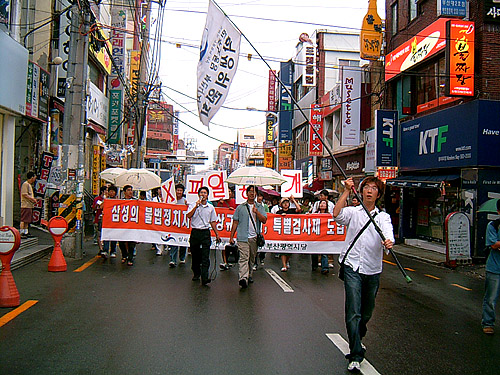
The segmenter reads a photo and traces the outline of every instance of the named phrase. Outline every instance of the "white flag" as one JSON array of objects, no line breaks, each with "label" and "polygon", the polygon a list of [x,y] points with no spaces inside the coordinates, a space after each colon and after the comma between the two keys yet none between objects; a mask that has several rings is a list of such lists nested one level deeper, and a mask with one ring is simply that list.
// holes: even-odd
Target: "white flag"
[{"label": "white flag", "polygon": [[161,186],[161,191],[162,199],[163,203],[175,203],[177,202],[175,185],[173,175],[172,177],[164,182]]},{"label": "white flag", "polygon": [[201,122],[208,127],[209,123],[212,118],[223,104],[229,92],[229,88],[237,69],[240,48],[241,34],[230,22],[212,0],[210,0],[205,27],[202,38],[200,49],[200,58],[197,71],[197,98],[199,117]]}]

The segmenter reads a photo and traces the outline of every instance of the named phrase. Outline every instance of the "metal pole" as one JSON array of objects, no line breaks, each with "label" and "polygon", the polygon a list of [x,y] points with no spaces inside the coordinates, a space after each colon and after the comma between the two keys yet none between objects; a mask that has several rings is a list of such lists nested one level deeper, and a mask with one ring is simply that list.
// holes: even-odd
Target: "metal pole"
[{"label": "metal pole", "polygon": [[76,193],[77,201],[77,224],[79,220],[81,225],[77,225],[75,231],[76,235],[75,254],[76,259],[82,259],[83,229],[83,206],[85,162],[85,142],[87,106],[87,81],[88,59],[88,51],[89,43],[88,28],[90,17],[88,10],[85,11],[83,31],[84,38],[83,42],[82,83],[81,110],[80,113],[80,127],[78,149],[77,189]]}]

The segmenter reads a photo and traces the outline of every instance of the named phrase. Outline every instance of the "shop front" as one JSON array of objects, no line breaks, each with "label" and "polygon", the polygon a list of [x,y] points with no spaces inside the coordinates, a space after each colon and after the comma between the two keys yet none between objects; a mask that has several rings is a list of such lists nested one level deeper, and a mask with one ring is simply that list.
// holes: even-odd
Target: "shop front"
[{"label": "shop front", "polygon": [[484,247],[484,228],[488,220],[477,213],[478,207],[500,188],[493,182],[500,179],[493,176],[500,176],[500,159],[492,156],[491,150],[500,149],[500,101],[478,100],[450,108],[410,121],[404,122],[400,125],[401,143],[400,165],[401,175],[397,179],[388,180],[389,194],[399,191],[400,196],[399,219],[399,236],[404,239],[421,239],[443,245],[428,247],[433,250],[444,251],[445,238],[444,223],[447,215],[452,212],[459,211],[467,215],[471,223],[471,256],[480,258]]},{"label": "shop front", "polygon": [[[345,173],[354,180],[356,187],[359,183],[365,176],[364,170],[365,164],[365,146],[340,153],[334,155],[338,163]],[[345,179],[342,173],[331,158],[323,158],[329,160],[329,165],[331,165],[333,186],[332,187],[334,190],[341,191],[341,181]]]}]

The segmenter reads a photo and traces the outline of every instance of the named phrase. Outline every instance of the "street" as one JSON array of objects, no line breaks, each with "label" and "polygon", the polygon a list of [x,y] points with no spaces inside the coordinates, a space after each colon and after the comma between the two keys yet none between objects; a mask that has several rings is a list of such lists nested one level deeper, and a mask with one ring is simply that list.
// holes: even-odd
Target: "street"
[{"label": "street", "polygon": [[[341,350],[335,343],[345,339],[343,284],[336,275],[321,275],[319,271],[311,272],[309,255],[294,255],[291,259],[291,269],[286,273],[279,272],[281,262],[271,254],[267,254],[265,265],[254,272],[255,283],[240,291],[237,278],[237,267],[211,275],[216,278],[206,288],[191,279],[190,256],[185,265],[169,268],[169,256],[155,256],[149,245],[141,244],[134,267],[122,265],[119,258],[104,260],[96,258],[97,246],[86,248],[86,258],[79,261],[67,258],[68,272],[47,273],[48,257],[14,271],[13,275],[23,303],[29,300],[39,301],[0,328],[0,373],[7,374],[345,374],[347,363]],[[500,361],[500,335],[485,336],[480,327],[483,281],[461,273],[402,257],[401,261],[414,281],[408,285],[389,257],[385,264],[375,310],[364,343],[368,348],[362,370],[366,374],[497,374]],[[2,316],[15,309],[4,307],[0,312]],[[73,271],[92,260],[80,273]],[[284,283],[278,283],[271,275],[278,275]]]}]

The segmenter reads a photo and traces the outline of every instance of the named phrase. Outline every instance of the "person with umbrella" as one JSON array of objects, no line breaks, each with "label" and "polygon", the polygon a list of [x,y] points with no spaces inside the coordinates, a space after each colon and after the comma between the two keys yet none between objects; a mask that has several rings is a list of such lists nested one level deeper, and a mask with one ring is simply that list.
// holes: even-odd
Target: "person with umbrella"
[{"label": "person with umbrella", "polygon": [[210,226],[216,234],[216,241],[219,242],[221,241],[217,228],[216,229],[217,218],[214,206],[208,202],[209,189],[203,185],[198,191],[199,199],[188,207],[187,218],[191,220],[191,234],[189,240],[192,258],[193,281],[198,281],[201,277],[202,285],[204,286],[211,282],[208,272],[210,267],[210,258],[209,260],[211,240]]},{"label": "person with umbrella", "polygon": [[257,252],[257,236],[261,231],[261,223],[266,223],[267,219],[267,215],[263,205],[255,200],[258,189],[256,186],[251,185],[246,188],[247,200],[244,204],[240,204],[236,209],[233,215],[233,220],[229,242],[234,245],[234,237],[237,230],[237,242],[239,253],[239,284],[242,289],[247,288],[248,284],[253,282],[252,273],[253,275],[253,265]]},{"label": "person with umbrella", "polygon": [[[487,259],[486,266],[485,293],[483,301],[482,326],[484,333],[490,335],[494,333],[495,315],[495,309],[498,298],[500,294],[500,219],[497,219],[488,223],[486,231],[486,239],[485,244],[489,247],[490,251]],[[500,198],[496,202],[496,209],[498,214],[500,215]]]}]

